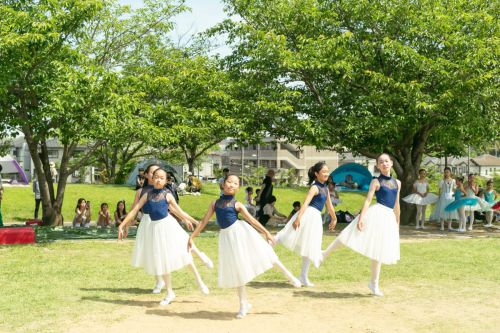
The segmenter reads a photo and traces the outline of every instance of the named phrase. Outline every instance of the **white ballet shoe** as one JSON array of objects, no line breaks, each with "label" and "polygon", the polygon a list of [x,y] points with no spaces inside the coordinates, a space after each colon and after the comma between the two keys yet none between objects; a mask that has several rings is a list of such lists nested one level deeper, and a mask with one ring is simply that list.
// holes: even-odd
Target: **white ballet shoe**
[{"label": "white ballet shoe", "polygon": [[469,231],[473,231],[473,229],[474,228],[470,227],[466,229]]},{"label": "white ballet shoe", "polygon": [[314,284],[306,277],[301,276],[297,279],[302,283],[303,286],[308,287],[314,287]]},{"label": "white ballet shoe", "polygon": [[237,319],[241,319],[245,317],[248,313],[252,306],[250,303],[246,302],[246,303],[241,304],[240,309],[237,315],[236,316]]},{"label": "white ballet shoe", "polygon": [[377,287],[373,286],[374,285],[370,282],[368,285],[368,287],[372,293],[373,295],[381,297],[385,295],[380,291],[381,290]]},{"label": "white ballet shoe", "polygon": [[157,283],[153,290],[152,291],[153,294],[157,294],[161,293],[161,292],[165,285],[165,282],[162,280],[158,282]]},{"label": "white ballet shoe", "polygon": [[294,277],[290,282],[293,286],[293,287],[298,288],[300,288],[302,285],[301,281],[297,278]]},{"label": "white ballet shoe", "polygon": [[493,227],[493,224],[485,224],[484,227],[488,228]]},{"label": "white ballet shoe", "polygon": [[214,267],[214,265],[211,259],[203,252],[201,252],[199,258],[200,256],[200,258],[204,264],[205,265],[210,269],[213,269]]},{"label": "white ballet shoe", "polygon": [[209,289],[204,283],[200,285],[200,290],[204,295],[208,295],[209,293]]},{"label": "white ballet shoe", "polygon": [[167,295],[160,303],[160,305],[165,306],[165,305],[169,305],[175,298],[176,297],[175,293],[171,293],[173,294],[167,294]]}]

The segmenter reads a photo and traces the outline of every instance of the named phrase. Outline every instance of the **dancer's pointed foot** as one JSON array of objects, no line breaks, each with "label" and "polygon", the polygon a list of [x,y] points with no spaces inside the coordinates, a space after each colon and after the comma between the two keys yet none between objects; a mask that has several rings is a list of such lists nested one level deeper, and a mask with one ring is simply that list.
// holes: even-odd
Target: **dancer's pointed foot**
[{"label": "dancer's pointed foot", "polygon": [[237,319],[241,319],[245,317],[248,313],[252,306],[250,303],[246,302],[240,305],[240,309],[237,315],[236,316]]},{"label": "dancer's pointed foot", "polygon": [[159,280],[161,281],[158,281],[156,285],[152,291],[153,294],[157,294],[161,293],[161,292],[165,285],[165,282],[163,280]]},{"label": "dancer's pointed foot", "polygon": [[208,286],[206,286],[203,282],[200,286],[200,290],[203,294],[207,295],[209,294],[209,290]]},{"label": "dancer's pointed foot", "polygon": [[374,286],[371,282],[368,285],[368,287],[372,293],[373,295],[381,297],[385,295],[380,291],[379,287]]},{"label": "dancer's pointed foot", "polygon": [[297,279],[302,283],[303,286],[308,287],[314,287],[314,285],[308,278],[308,277],[301,276]]},{"label": "dancer's pointed foot", "polygon": [[176,297],[175,293],[172,292],[171,294],[167,294],[165,298],[160,302],[160,305],[165,306],[165,305],[169,305],[175,298]]},{"label": "dancer's pointed foot", "polygon": [[213,269],[214,267],[214,265],[211,259],[203,252],[201,252],[199,256],[204,265],[205,264],[209,269]]}]

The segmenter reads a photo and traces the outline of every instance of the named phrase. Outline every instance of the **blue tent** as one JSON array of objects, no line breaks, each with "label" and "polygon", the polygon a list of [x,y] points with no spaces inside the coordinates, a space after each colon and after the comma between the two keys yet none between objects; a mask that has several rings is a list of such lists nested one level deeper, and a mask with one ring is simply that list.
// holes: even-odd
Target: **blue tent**
[{"label": "blue tent", "polygon": [[338,185],[345,180],[347,175],[351,175],[353,179],[359,186],[357,190],[350,189],[342,186],[340,186],[340,189],[346,191],[368,191],[370,183],[372,179],[372,175],[366,167],[360,164],[354,163],[349,163],[340,166],[334,170],[331,174],[333,181]]}]

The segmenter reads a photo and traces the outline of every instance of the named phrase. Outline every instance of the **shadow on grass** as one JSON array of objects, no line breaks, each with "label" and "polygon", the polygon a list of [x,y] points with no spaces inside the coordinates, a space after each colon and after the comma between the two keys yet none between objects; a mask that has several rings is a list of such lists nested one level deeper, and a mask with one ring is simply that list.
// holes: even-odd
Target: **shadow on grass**
[{"label": "shadow on grass", "polygon": [[[101,302],[102,303],[114,304],[128,306],[148,308],[154,308],[159,307],[160,299],[152,301],[153,300],[137,300],[109,299],[105,299],[95,296],[85,296],[80,299],[83,301]],[[200,303],[197,301],[174,301],[177,303]]]},{"label": "shadow on grass", "polygon": [[80,299],[83,301],[88,301],[105,303],[129,306],[140,307],[151,308],[156,307],[159,305],[159,301],[151,301],[129,300],[122,300],[104,299],[99,297],[93,296],[85,296]]},{"label": "shadow on grass", "polygon": [[362,298],[373,297],[373,296],[369,294],[354,293],[350,293],[328,292],[320,292],[308,291],[305,290],[301,291],[295,291],[293,295],[295,297],[300,297],[321,298],[340,298],[338,299],[347,298]]},{"label": "shadow on grass", "polygon": [[[167,309],[156,309],[154,310],[147,310],[146,314],[162,316],[169,317],[178,317],[186,319],[204,319],[220,321],[239,320],[236,317],[237,312],[213,311],[208,311],[182,312],[171,312]],[[249,315],[278,315],[281,313],[273,312],[254,312],[250,311]]]},{"label": "shadow on grass", "polygon": [[147,294],[151,294],[151,289],[133,288],[80,288],[80,290],[85,291],[99,291],[117,293],[124,293],[140,295]]},{"label": "shadow on grass", "polygon": [[259,289],[270,288],[268,289],[281,288],[294,288],[290,283],[284,282],[273,282],[271,281],[267,282],[263,282],[253,281],[249,283],[248,282],[247,286],[252,288]]}]

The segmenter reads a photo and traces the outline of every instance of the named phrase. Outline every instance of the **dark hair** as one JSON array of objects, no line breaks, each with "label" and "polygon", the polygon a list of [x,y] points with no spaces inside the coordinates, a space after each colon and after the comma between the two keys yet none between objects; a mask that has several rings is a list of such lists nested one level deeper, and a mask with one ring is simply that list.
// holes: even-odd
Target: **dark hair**
[{"label": "dark hair", "polygon": [[[150,168],[154,167],[155,166],[160,167],[158,168],[162,167],[160,165],[156,163],[151,163],[153,164],[150,164],[146,167],[145,172],[146,176],[149,173]],[[149,185],[149,183],[147,177],[146,177],[144,183],[144,187],[148,185]]]},{"label": "dark hair", "polygon": [[308,172],[309,182],[308,180],[308,185],[311,185],[314,180],[316,180],[316,175],[314,174],[318,172],[327,164],[323,161],[319,161],[321,162],[317,162],[316,164],[309,168]]},{"label": "dark hair", "polygon": [[486,185],[493,184],[493,179],[492,181],[491,179],[487,181],[486,184]]},{"label": "dark hair", "polygon": [[451,172],[451,168],[449,167],[445,167],[443,171],[446,171],[447,170]]},{"label": "dark hair", "polygon": [[140,171],[145,171],[143,167],[141,167],[137,170]]},{"label": "dark hair", "polygon": [[79,208],[81,203],[84,201],[87,201],[83,198],[79,198],[77,201],[77,205],[76,208]]},{"label": "dark hair", "polygon": [[245,189],[245,190],[247,193],[251,191],[253,191],[253,187],[250,187],[250,186]]},{"label": "dark hair", "polygon": [[387,155],[392,162],[392,158],[390,154],[386,152],[383,152],[377,155],[375,161],[376,159],[376,163],[378,163],[379,158],[384,155]]},{"label": "dark hair", "polygon": [[161,167],[157,169],[153,172],[153,176],[155,176],[157,172],[162,171],[164,172],[167,177],[168,175],[167,171],[163,168],[162,169]]},{"label": "dark hair", "polygon": [[229,169],[227,168],[225,168],[221,171],[224,172],[229,172]]},{"label": "dark hair", "polygon": [[108,206],[108,204],[106,203],[101,203],[101,207],[100,205],[101,209],[102,210],[104,206]]},{"label": "dark hair", "polygon": [[123,209],[123,213],[126,215],[127,214],[126,209],[126,207],[125,200],[121,200],[117,202],[116,208],[116,212],[119,214],[120,214],[119,207],[120,203],[123,203],[124,207]]},{"label": "dark hair", "polygon": [[300,201],[294,201],[292,205],[294,207],[300,207],[301,205]]},{"label": "dark hair", "polygon": [[256,194],[261,192],[261,191],[260,187],[258,190],[257,188],[255,192]]},{"label": "dark hair", "polygon": [[459,182],[464,182],[464,177],[462,176],[458,176],[454,179],[461,181]]},{"label": "dark hair", "polygon": [[419,173],[423,171],[427,171],[426,170],[422,168],[418,170],[418,174]]},{"label": "dark hair", "polygon": [[224,178],[224,182],[226,182],[229,177],[233,176],[238,178],[238,180],[240,179],[238,175],[230,173],[225,177]]},{"label": "dark hair", "polygon": [[272,203],[277,201],[275,200],[277,200],[275,196],[270,196],[269,201],[268,199],[268,203]]}]

